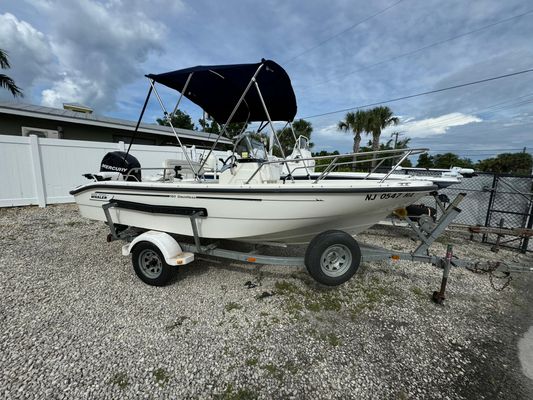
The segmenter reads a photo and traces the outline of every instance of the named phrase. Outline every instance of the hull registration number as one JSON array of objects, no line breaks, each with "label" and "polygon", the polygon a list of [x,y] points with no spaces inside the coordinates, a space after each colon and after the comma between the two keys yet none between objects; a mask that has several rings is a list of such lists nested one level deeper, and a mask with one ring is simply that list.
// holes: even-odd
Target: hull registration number
[{"label": "hull registration number", "polygon": [[365,198],[365,201],[381,200],[388,199],[399,198],[401,197],[406,198],[413,197],[415,193],[384,193],[382,194],[367,194]]}]

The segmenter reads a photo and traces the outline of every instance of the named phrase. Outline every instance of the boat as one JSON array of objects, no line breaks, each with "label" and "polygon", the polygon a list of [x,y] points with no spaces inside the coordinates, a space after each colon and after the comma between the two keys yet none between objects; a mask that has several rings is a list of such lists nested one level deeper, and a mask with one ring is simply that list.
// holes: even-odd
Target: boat
[{"label": "boat", "polygon": [[[432,181],[409,178],[391,178],[392,172],[386,174],[380,179],[327,179],[336,165],[338,156],[310,157],[315,162],[329,161],[324,170],[311,179],[295,179],[289,168],[290,163],[298,163],[305,159],[281,159],[274,157],[272,152],[277,138],[272,121],[293,121],[297,110],[296,100],[289,77],[280,65],[270,60],[263,60],[259,63],[226,65],[200,66],[163,73],[146,75],[150,84],[147,96],[139,119],[140,123],[151,94],[154,93],[181,146],[181,141],[172,124],[167,111],[157,91],[156,84],[166,86],[180,93],[174,112],[184,96],[205,110],[214,120],[222,122],[222,131],[205,157],[199,162],[190,159],[185,151],[185,160],[166,160],[160,180],[152,181],[142,177],[145,170],[129,152],[117,152],[106,159],[97,173],[87,174],[90,182],[77,187],[70,192],[74,197],[82,216],[94,220],[109,221],[109,216],[116,225],[207,239],[225,239],[255,243],[299,244],[308,243],[320,234],[332,230],[339,230],[351,235],[364,231],[397,209],[405,207],[438,188]],[[205,179],[204,172],[218,141],[231,122],[260,122],[260,129],[270,128],[269,152],[258,159],[258,154],[247,154],[233,157],[224,169],[215,173],[216,179]],[[411,155],[420,154],[427,149],[403,149],[392,153],[385,151],[365,154],[386,160],[401,153],[400,162]],[[353,152],[342,157],[353,157]]]}]

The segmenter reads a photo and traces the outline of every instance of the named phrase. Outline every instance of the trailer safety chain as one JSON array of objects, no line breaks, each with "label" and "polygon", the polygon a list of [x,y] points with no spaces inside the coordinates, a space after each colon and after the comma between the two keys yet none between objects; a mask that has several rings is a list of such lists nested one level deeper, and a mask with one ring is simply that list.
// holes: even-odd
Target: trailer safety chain
[{"label": "trailer safety chain", "polygon": [[[503,272],[503,276],[499,276],[495,275],[496,270],[503,264],[500,262],[485,262],[489,266],[486,268],[481,268],[479,265],[483,262],[477,262],[470,266],[465,267],[472,272],[479,274],[488,274],[490,283],[492,288],[496,291],[502,291],[509,286],[513,278],[509,272]],[[496,287],[493,279],[506,280],[500,287]]]},{"label": "trailer safety chain", "polygon": [[[508,286],[509,286],[513,278],[510,274],[509,272],[504,272],[504,276],[495,276],[493,272],[489,272],[489,280],[493,289],[496,291],[502,291]],[[507,279],[503,284],[501,287],[497,288],[494,283],[493,280],[494,278],[504,280],[502,279]]]}]

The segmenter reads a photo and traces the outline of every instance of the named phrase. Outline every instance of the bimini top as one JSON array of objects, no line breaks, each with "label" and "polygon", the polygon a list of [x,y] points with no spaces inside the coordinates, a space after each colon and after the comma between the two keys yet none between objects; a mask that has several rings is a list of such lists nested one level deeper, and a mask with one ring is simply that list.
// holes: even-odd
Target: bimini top
[{"label": "bimini top", "polygon": [[[225,123],[259,67],[262,66],[256,77],[257,82],[272,121],[292,121],[295,117],[297,108],[295,95],[288,75],[283,68],[273,61],[263,59],[260,63],[210,66],[198,66],[160,74],[148,74],[147,77],[161,84],[181,92],[187,98],[199,106],[219,123]],[[253,84],[230,122],[259,122],[268,120],[266,113],[256,88]],[[185,92],[182,92],[188,78],[192,72],[191,78]]]}]

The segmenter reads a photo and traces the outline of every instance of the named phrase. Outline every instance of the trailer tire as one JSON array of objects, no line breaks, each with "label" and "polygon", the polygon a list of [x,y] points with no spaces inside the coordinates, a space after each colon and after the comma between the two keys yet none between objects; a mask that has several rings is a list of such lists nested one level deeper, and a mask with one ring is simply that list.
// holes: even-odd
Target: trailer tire
[{"label": "trailer tire", "polygon": [[355,273],[359,267],[361,259],[361,252],[358,244],[354,238],[345,232],[337,230],[330,230],[317,235],[308,245],[305,255],[305,265],[310,275],[318,282],[328,286],[337,286],[349,280]]},{"label": "trailer tire", "polygon": [[132,262],[135,273],[144,283],[154,286],[163,286],[169,283],[170,280],[174,275],[176,271],[175,267],[168,265],[165,260],[161,252],[157,246],[147,241],[141,241],[136,244],[132,250]]}]

